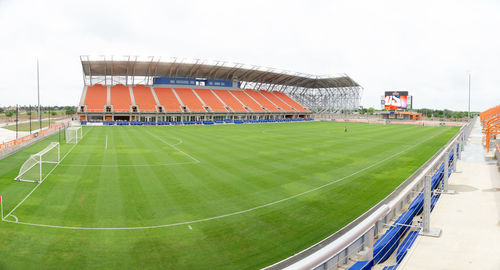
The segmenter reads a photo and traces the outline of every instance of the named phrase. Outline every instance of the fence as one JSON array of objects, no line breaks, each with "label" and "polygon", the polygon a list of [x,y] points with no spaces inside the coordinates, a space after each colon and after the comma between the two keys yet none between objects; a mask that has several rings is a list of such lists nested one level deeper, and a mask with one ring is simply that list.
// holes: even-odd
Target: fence
[{"label": "fence", "polygon": [[48,127],[39,131],[4,143],[0,144],[0,160],[30,145],[54,134],[60,131],[68,126],[69,121],[61,121],[54,124],[52,124]]},{"label": "fence", "polygon": [[463,149],[463,145],[469,136],[476,118],[463,126],[457,134],[443,147],[423,165],[399,186],[387,197],[358,218],[337,232],[307,249],[270,266],[265,268],[266,270],[283,269],[304,269],[329,270],[347,266],[353,260],[363,260],[367,261],[374,260],[374,239],[381,234],[390,222],[402,212],[405,208],[423,189],[426,176],[434,175],[440,170],[444,172],[445,164],[451,156],[455,162],[460,157],[460,153]]}]

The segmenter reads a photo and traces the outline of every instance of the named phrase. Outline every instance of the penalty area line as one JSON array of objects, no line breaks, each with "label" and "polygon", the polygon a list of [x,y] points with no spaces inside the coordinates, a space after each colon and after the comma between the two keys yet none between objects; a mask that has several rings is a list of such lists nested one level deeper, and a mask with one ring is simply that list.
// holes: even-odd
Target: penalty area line
[{"label": "penalty area line", "polygon": [[214,220],[246,213],[254,211],[259,209],[264,208],[284,202],[304,195],[345,180],[349,178],[372,168],[380,164],[404,153],[428,141],[433,138],[428,138],[406,149],[385,158],[373,164],[341,178],[332,181],[319,186],[291,196],[282,199],[258,206],[239,211],[234,212],[212,217],[201,219],[181,222],[161,225],[146,226],[138,227],[83,227],[65,226],[20,222],[16,222],[8,220],[4,220],[2,221],[7,222],[24,225],[42,227],[62,229],[85,230],[130,230],[153,229],[178,226],[183,225],[187,225]]},{"label": "penalty area line", "polygon": [[194,163],[201,163],[201,161],[200,161],[194,157],[178,148],[176,145],[172,144],[169,143],[164,140],[160,137],[154,134],[147,130],[144,131],[149,134],[159,140],[165,144],[166,144],[178,151],[182,153],[190,158],[196,162]]}]

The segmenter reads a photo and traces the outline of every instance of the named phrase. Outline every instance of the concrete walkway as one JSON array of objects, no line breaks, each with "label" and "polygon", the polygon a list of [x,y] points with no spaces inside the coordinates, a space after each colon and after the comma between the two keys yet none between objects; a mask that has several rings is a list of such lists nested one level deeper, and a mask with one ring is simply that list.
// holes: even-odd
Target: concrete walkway
[{"label": "concrete walkway", "polygon": [[399,269],[490,269],[500,270],[500,173],[495,161],[485,161],[484,152],[481,142],[482,135],[480,124],[477,120],[461,158],[457,164],[457,173],[451,174],[449,189],[457,192],[453,195],[443,194],[437,204],[431,216],[431,227],[442,229],[442,235],[438,238],[419,236],[412,248],[400,265]]},{"label": "concrete walkway", "polygon": [[[0,144],[6,142],[16,139],[16,133],[15,131],[7,130],[9,129],[0,128]],[[18,136],[19,138],[24,136],[30,134],[30,131],[26,132],[22,131],[24,132],[18,132]],[[37,131],[33,131],[31,132],[35,132]]]}]

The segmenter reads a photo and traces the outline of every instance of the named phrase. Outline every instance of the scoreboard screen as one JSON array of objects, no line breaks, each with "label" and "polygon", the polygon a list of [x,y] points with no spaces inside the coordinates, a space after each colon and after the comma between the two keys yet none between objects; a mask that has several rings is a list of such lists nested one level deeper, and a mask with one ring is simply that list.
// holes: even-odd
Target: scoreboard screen
[{"label": "scoreboard screen", "polygon": [[400,109],[407,109],[408,103],[408,92],[406,91],[394,92],[387,91],[386,93],[385,91],[384,105],[384,109],[391,109],[395,110]]}]

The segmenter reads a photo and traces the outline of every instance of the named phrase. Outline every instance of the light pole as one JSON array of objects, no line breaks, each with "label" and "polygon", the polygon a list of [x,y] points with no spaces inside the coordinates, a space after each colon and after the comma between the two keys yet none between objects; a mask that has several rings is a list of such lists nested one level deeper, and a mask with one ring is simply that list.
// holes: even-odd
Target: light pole
[{"label": "light pole", "polygon": [[471,89],[471,72],[469,72],[468,77],[468,120],[470,120],[470,105]]},{"label": "light pole", "polygon": [[38,115],[39,127],[41,130],[41,115],[40,100],[40,96],[39,73],[39,62],[37,58],[37,87],[38,105]]}]

